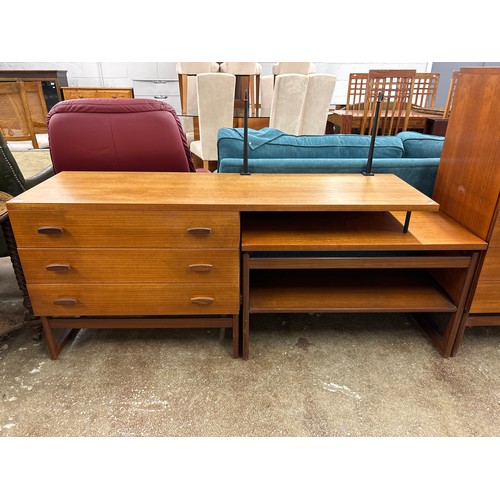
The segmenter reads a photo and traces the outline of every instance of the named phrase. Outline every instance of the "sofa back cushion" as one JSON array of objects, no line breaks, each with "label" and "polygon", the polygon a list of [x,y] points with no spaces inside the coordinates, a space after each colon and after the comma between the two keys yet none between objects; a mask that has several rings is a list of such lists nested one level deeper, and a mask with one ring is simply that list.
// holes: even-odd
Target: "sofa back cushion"
[{"label": "sofa back cushion", "polygon": [[[271,127],[258,130],[248,129],[249,146],[248,153],[248,159],[268,158],[279,159],[284,158],[291,159],[295,158],[302,159],[335,158],[368,158],[371,136],[346,134],[307,135],[301,136],[289,135]],[[228,158],[243,158],[243,129],[223,128],[218,131],[218,154],[219,162]],[[401,158],[404,153],[403,143],[398,137],[392,136],[376,137],[374,152],[374,158]]]},{"label": "sofa back cushion", "polygon": [[408,158],[440,158],[444,142],[444,137],[431,135],[415,132],[400,132],[397,136],[402,142],[404,149],[404,153],[403,157]]}]

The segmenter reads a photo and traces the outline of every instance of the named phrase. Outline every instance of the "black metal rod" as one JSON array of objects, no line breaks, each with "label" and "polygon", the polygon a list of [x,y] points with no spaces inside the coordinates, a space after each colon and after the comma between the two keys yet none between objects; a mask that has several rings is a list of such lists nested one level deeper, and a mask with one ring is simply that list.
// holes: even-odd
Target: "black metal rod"
[{"label": "black metal rod", "polygon": [[371,140],[369,150],[367,163],[364,175],[370,175],[368,176],[374,175],[372,172],[372,164],[374,152],[375,141],[378,130],[378,126],[379,114],[380,106],[384,96],[384,92],[379,92],[378,94],[375,111],[374,120],[372,131]]},{"label": "black metal rod", "polygon": [[403,233],[407,233],[408,231],[411,215],[412,212],[411,211],[407,211],[406,215],[403,229]]},{"label": "black metal rod", "polygon": [[244,126],[243,149],[243,170],[240,175],[250,175],[249,171],[248,162],[248,108],[249,104],[248,95],[248,91],[245,91],[244,98]]}]

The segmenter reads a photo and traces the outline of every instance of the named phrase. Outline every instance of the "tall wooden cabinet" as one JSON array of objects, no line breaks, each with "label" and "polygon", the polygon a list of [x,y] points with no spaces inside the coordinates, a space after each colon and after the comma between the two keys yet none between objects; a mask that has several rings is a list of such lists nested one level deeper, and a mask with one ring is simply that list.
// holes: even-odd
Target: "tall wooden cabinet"
[{"label": "tall wooden cabinet", "polygon": [[489,243],[488,249],[480,260],[457,341],[454,348],[455,353],[459,347],[466,326],[500,325],[500,219],[499,215],[500,177],[500,68],[462,68],[459,73],[453,109],[449,121],[433,197],[440,205],[440,209],[481,238]]}]

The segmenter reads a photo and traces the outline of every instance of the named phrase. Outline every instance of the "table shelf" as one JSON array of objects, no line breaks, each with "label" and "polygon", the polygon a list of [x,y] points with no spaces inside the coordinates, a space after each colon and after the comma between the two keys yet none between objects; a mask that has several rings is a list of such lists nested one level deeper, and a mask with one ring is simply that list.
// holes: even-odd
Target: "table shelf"
[{"label": "table shelf", "polygon": [[249,313],[279,312],[283,313],[296,312],[444,312],[451,313],[457,311],[456,307],[447,295],[428,273],[413,269],[399,270],[347,270],[343,269],[329,270],[260,270],[252,272]]}]

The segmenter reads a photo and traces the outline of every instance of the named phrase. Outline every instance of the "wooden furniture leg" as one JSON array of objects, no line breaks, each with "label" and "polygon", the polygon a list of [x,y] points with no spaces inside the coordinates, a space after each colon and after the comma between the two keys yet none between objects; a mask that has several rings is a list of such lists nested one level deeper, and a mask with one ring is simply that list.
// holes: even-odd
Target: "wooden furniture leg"
[{"label": "wooden furniture leg", "polygon": [[250,277],[250,258],[248,253],[243,253],[242,272],[242,356],[244,360],[247,360],[249,356],[249,321],[250,317],[249,313],[250,303],[249,305],[250,295],[249,293],[250,289],[249,281]]}]

